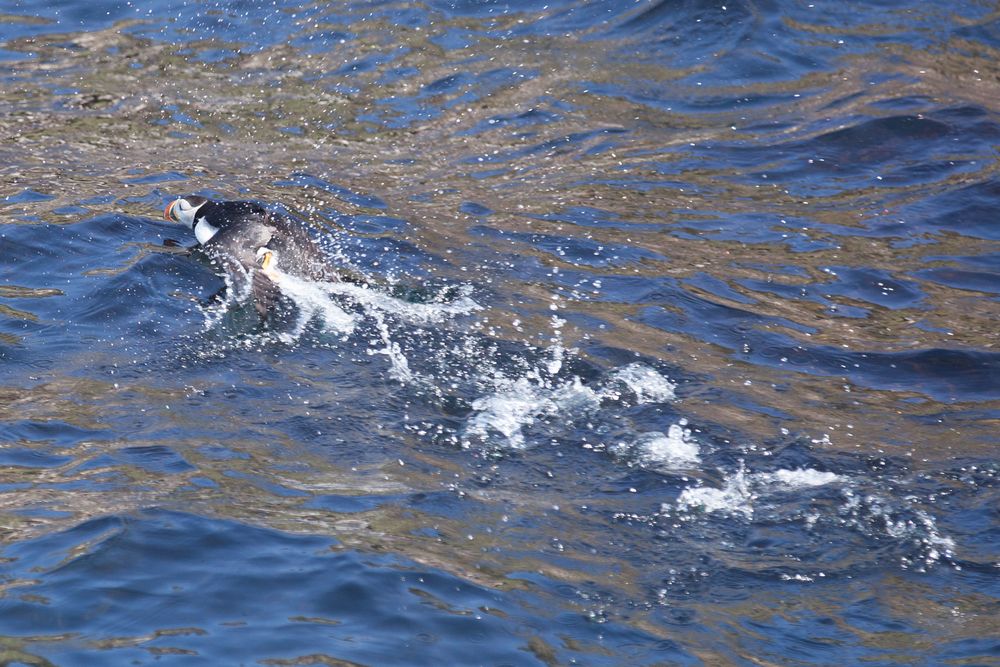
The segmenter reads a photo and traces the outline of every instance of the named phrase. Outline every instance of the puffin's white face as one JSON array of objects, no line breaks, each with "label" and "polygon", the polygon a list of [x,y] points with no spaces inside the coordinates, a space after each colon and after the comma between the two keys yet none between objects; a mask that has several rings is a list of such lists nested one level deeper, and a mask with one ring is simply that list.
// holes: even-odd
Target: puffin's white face
[{"label": "puffin's white face", "polygon": [[195,225],[195,220],[198,210],[208,201],[204,197],[196,196],[179,198],[168,204],[164,212],[164,218],[170,221],[184,224],[193,229]]}]

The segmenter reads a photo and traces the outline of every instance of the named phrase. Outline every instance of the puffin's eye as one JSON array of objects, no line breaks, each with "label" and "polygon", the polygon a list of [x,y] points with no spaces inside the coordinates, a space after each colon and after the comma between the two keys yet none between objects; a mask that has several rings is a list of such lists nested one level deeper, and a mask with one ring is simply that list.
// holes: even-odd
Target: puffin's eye
[{"label": "puffin's eye", "polygon": [[178,205],[182,211],[186,211],[192,208],[191,204],[185,199],[180,199]]}]

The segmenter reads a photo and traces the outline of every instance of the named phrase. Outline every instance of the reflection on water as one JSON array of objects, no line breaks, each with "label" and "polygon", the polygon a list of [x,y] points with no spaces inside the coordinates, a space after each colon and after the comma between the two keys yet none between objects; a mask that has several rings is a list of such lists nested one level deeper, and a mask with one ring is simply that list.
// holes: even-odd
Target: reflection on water
[{"label": "reflection on water", "polygon": [[[271,664],[847,664],[980,663],[995,658],[997,464],[992,456],[1000,404],[996,325],[1000,244],[996,222],[1000,35],[995,12],[983,5],[636,2],[473,3],[71,2],[45,9],[0,0],[0,246],[6,271],[0,290],[0,532],[4,541],[0,633],[9,660],[36,665],[198,660]],[[189,192],[266,201],[312,225],[334,262],[370,277],[366,287],[281,280],[295,315],[280,327],[262,328],[247,303],[207,300],[223,284],[210,267],[168,240],[190,244],[184,230],[157,217],[167,199]]]}]

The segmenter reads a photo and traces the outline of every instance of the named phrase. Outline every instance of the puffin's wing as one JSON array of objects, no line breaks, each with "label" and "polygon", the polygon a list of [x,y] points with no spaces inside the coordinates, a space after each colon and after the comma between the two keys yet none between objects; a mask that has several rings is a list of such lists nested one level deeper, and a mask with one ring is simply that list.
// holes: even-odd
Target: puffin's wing
[{"label": "puffin's wing", "polygon": [[293,268],[296,273],[313,280],[330,280],[333,269],[331,257],[320,247],[315,229],[311,231],[307,223],[279,214],[272,214],[268,220],[269,226],[274,230],[274,234],[267,246],[277,252],[282,266],[286,269]]},{"label": "puffin's wing", "polygon": [[213,256],[226,256],[242,265],[244,272],[249,274],[254,267],[256,260],[256,249],[268,245],[274,236],[274,229],[264,223],[264,219],[254,217],[246,220],[245,224],[231,224],[217,232],[205,246],[206,252]]},{"label": "puffin's wing", "polygon": [[257,270],[252,275],[252,288],[254,303],[258,314],[262,319],[266,320],[268,316],[276,307],[281,294],[280,289],[263,271]]},{"label": "puffin's wing", "polygon": [[232,219],[229,225],[218,232],[205,247],[231,277],[239,294],[252,296],[255,308],[262,319],[266,319],[277,305],[281,295],[279,286],[257,266],[257,250],[268,246],[280,234],[271,223],[269,216],[264,211],[246,213],[236,225]]},{"label": "puffin's wing", "polygon": [[212,265],[222,270],[227,277],[233,292],[239,300],[248,293],[252,272],[252,268],[235,255],[217,247],[204,248],[205,253],[211,261]]}]

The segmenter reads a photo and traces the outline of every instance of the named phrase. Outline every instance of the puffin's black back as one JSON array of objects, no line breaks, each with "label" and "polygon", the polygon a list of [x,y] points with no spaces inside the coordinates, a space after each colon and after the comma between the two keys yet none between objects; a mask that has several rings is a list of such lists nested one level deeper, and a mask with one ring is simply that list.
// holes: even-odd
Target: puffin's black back
[{"label": "puffin's black back", "polygon": [[268,212],[261,205],[247,201],[216,201],[208,200],[198,211],[195,219],[205,218],[212,226],[223,229],[232,225],[247,221],[260,222],[268,216]]}]

